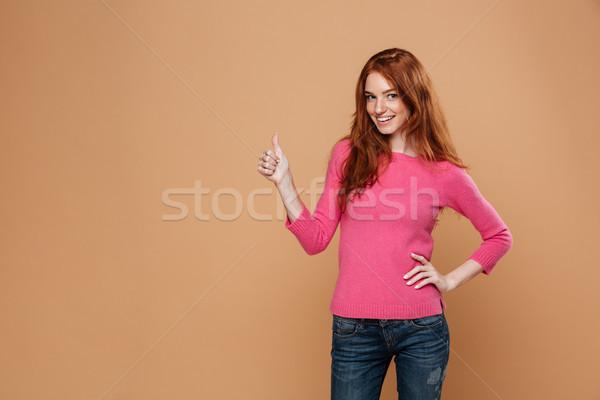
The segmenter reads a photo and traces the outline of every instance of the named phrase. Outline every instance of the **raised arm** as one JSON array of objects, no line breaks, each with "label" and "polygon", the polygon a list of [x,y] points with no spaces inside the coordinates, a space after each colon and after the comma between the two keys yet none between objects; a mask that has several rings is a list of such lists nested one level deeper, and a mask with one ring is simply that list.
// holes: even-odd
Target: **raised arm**
[{"label": "raised arm", "polygon": [[287,212],[285,227],[295,235],[306,252],[311,255],[319,253],[326,249],[332,238],[339,222],[341,214],[337,202],[337,194],[341,186],[340,179],[340,163],[343,144],[337,143],[328,164],[324,190],[319,200],[315,210],[312,214],[301,200],[299,196],[292,177],[287,160],[279,147],[277,135],[273,137],[273,144],[275,148],[275,154],[271,155],[269,150],[265,151],[263,164],[259,166],[259,172],[274,182],[280,194]]},{"label": "raised arm", "polygon": [[266,149],[259,158],[258,168],[258,172],[262,174],[267,179],[274,183],[281,197],[290,221],[294,221],[300,214],[304,206],[300,198],[294,183],[288,160],[285,155],[278,142],[278,133],[276,132],[272,138],[272,143],[275,150]]}]

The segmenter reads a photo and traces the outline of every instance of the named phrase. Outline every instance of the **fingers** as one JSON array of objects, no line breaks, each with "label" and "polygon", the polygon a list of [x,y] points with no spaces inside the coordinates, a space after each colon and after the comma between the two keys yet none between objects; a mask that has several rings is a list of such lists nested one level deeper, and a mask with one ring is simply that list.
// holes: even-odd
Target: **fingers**
[{"label": "fingers", "polygon": [[[416,285],[413,287],[416,289],[418,289],[429,283],[433,283],[437,280],[433,271],[425,271],[418,274],[411,279],[406,283],[409,286],[416,282],[421,281]],[[407,279],[406,277],[405,275],[405,279]]]},{"label": "fingers", "polygon": [[258,172],[265,176],[272,176],[276,172],[277,166],[281,163],[283,155],[283,152],[282,152],[278,142],[278,133],[276,132],[272,139],[272,142],[275,148],[275,151],[269,149],[265,149],[258,158],[259,158],[258,167]]},{"label": "fingers", "polygon": [[411,257],[419,262],[423,265],[418,265],[416,266],[404,276],[404,279],[410,279],[405,283],[410,286],[416,282],[420,282],[414,286],[415,289],[419,289],[425,285],[433,282],[435,278],[435,269],[426,258],[422,256],[417,254],[411,253]]},{"label": "fingers", "polygon": [[409,286],[416,282],[420,281],[421,279],[426,278],[428,278],[418,283],[415,287],[415,289],[417,289],[425,285],[425,281],[426,282],[430,283],[433,277],[431,271],[425,271],[418,274],[405,283]]},{"label": "fingers", "polygon": [[259,165],[258,168],[258,170],[261,174],[266,175],[271,175],[275,172],[273,170],[265,168]]},{"label": "fingers", "polygon": [[417,281],[421,279],[425,276],[425,273],[423,271],[412,278],[407,282],[406,283],[407,285],[411,285]]},{"label": "fingers", "polygon": [[277,167],[274,162],[270,162],[260,161],[258,163],[259,167],[261,167],[264,169],[272,171],[275,171]]},{"label": "fingers", "polygon": [[433,277],[431,277],[426,279],[425,279],[420,282],[416,285],[413,287],[416,289],[418,289],[428,284],[433,283],[434,283]]},{"label": "fingers", "polygon": [[273,166],[272,164],[261,161],[259,161],[258,166],[258,172],[266,176],[270,176],[274,174],[276,170],[276,166]]},{"label": "fingers", "polygon": [[269,149],[265,149],[259,158],[261,160],[267,162],[279,163],[281,159],[279,158],[275,152]]},{"label": "fingers", "polygon": [[276,170],[277,166],[280,162],[280,159],[276,156],[272,150],[266,149],[259,157],[258,167],[260,173],[272,174]]},{"label": "fingers", "polygon": [[[435,269],[427,259],[420,254],[410,253],[411,257],[419,262],[423,265],[417,265],[405,275],[404,274],[404,279],[411,279],[405,283],[410,286],[414,283],[424,278],[430,278],[435,271]],[[425,284],[423,282],[419,282],[419,284],[415,286],[415,290],[421,287]]]},{"label": "fingers", "polygon": [[[432,269],[422,265],[419,265],[415,267],[405,275],[404,276],[403,278],[406,279],[410,279],[415,274],[419,272],[424,273],[432,271],[430,270]],[[410,281],[414,282],[419,279],[413,279]]]},{"label": "fingers", "polygon": [[424,257],[423,256],[412,253],[411,254],[412,258],[413,258],[417,260],[423,264],[426,265],[429,261]]},{"label": "fingers", "polygon": [[425,271],[428,269],[424,268],[429,262],[425,257],[412,253],[411,254],[412,258],[416,259],[417,260],[422,263],[422,265],[418,265],[416,266],[404,276],[404,280],[409,278],[416,273],[420,271]]}]

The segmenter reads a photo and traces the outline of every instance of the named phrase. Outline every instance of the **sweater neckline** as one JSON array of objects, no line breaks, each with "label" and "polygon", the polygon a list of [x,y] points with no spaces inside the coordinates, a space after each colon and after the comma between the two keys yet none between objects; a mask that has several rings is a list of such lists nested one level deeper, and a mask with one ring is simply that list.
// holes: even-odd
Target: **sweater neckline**
[{"label": "sweater neckline", "polygon": [[411,156],[404,153],[392,151],[392,158],[395,159],[402,159],[417,160],[418,158],[418,156]]}]

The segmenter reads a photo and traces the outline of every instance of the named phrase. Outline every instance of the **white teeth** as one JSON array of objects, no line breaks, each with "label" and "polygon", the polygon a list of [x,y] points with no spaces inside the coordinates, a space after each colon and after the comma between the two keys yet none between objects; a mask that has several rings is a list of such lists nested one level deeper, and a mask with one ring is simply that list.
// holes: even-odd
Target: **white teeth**
[{"label": "white teeth", "polygon": [[391,116],[389,117],[377,118],[378,121],[383,122],[387,121],[393,118],[395,116]]}]

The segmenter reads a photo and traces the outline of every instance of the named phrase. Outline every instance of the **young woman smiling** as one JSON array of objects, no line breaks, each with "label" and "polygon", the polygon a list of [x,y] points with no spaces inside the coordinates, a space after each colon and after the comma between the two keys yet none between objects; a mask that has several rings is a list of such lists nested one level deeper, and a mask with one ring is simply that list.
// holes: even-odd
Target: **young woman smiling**
[{"label": "young woman smiling", "polygon": [[[391,359],[395,362],[399,399],[439,399],[449,357],[449,332],[444,313],[446,306],[441,294],[455,289],[481,273],[488,275],[497,263],[512,246],[512,235],[502,219],[480,192],[454,148],[444,116],[427,73],[417,58],[406,50],[393,48],[379,52],[370,58],[360,74],[356,88],[356,108],[350,133],[337,141],[332,149],[327,169],[324,190],[312,215],[300,199],[291,174],[289,162],[279,144],[277,132],[272,139],[274,150],[266,149],[260,157],[258,172],[276,185],[287,211],[285,227],[294,234],[308,254],[317,254],[326,248],[340,224],[339,273],[330,306],[332,316],[331,399],[378,399]],[[459,266],[444,275],[429,262],[433,251],[432,232],[440,212],[448,207],[467,217],[482,236],[482,244]]]}]

